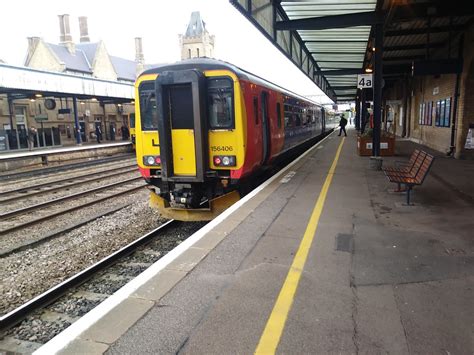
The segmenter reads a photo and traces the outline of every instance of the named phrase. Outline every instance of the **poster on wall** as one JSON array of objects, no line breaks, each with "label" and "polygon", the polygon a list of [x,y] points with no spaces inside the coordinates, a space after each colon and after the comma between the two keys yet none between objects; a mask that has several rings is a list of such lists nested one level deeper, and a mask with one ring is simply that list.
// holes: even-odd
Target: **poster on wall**
[{"label": "poster on wall", "polygon": [[471,127],[468,131],[467,137],[466,138],[466,142],[464,148],[467,149],[474,149],[474,144],[472,134],[473,136],[473,130]]}]

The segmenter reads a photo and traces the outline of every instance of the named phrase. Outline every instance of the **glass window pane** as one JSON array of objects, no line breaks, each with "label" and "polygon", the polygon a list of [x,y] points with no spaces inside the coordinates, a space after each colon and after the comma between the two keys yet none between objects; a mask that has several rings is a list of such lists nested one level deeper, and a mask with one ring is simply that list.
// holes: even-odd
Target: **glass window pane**
[{"label": "glass window pane", "polygon": [[233,95],[232,80],[227,78],[212,78],[208,80],[208,106],[209,124],[211,129],[227,129],[234,128],[233,109]]}]

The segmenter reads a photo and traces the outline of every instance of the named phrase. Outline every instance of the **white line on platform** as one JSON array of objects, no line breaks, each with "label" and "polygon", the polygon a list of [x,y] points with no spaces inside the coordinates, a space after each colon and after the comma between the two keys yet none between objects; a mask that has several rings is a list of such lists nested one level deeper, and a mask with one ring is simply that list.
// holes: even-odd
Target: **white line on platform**
[{"label": "white line on platform", "polygon": [[330,134],[296,159],[271,178],[263,183],[243,198],[235,203],[209,223],[192,235],[134,279],[125,285],[111,296],[55,337],[34,352],[33,355],[46,355],[55,354],[62,350],[71,342],[78,337],[91,326],[99,320],[162,270],[184,252],[197,242],[205,235],[248,201],[258,194],[262,190],[284,174],[292,167],[302,159],[315,150],[318,146],[333,134]]}]

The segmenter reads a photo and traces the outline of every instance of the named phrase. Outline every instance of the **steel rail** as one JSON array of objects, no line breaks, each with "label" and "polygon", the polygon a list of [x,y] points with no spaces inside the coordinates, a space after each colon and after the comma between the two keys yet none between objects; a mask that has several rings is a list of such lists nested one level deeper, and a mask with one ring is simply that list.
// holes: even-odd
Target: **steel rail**
[{"label": "steel rail", "polygon": [[[0,199],[0,203],[9,202],[22,199],[49,193],[52,192],[62,190],[66,188],[73,187],[96,181],[112,177],[137,171],[137,169],[133,168],[124,168],[118,169],[113,170],[124,170],[126,171],[112,173],[108,174],[100,175],[100,173],[86,174],[80,176],[67,179],[60,180],[56,180],[55,183],[57,184],[61,182],[69,182],[58,186],[47,189],[24,194],[19,196],[14,196],[8,197],[4,199]],[[4,194],[19,193],[25,191],[36,189],[42,187],[54,185],[54,182],[50,183],[46,183],[27,188],[23,188],[16,190],[11,190],[0,194],[1,197]],[[99,175],[92,178],[79,181],[71,181],[82,178],[83,179],[88,176],[93,176],[95,175]]]},{"label": "steel rail", "polygon": [[136,177],[110,184],[109,184],[70,195],[61,197],[48,201],[33,205],[23,208],[7,212],[0,214],[0,220],[2,220],[31,211],[62,202],[80,197],[86,195],[101,191],[106,189],[121,185],[131,182],[135,180],[141,180],[143,177]]},{"label": "steel rail", "polygon": [[139,247],[148,243],[160,233],[176,223],[176,220],[170,220],[157,228],[117,251],[94,264],[82,271],[34,298],[23,305],[13,310],[0,318],[0,332],[3,332],[21,321],[27,316],[33,312],[46,306],[68,292],[71,288],[76,287],[85,282],[95,274],[135,251]]},{"label": "steel rail", "polygon": [[110,169],[88,173],[80,175],[72,176],[68,178],[62,178],[55,180],[31,186],[23,187],[15,189],[3,191],[0,192],[0,196],[16,193],[24,192],[30,190],[41,188],[60,183],[74,180],[92,176],[104,173],[107,173],[138,166],[134,162],[134,164],[124,165],[126,166],[117,167]]},{"label": "steel rail", "polygon": [[46,175],[52,173],[59,172],[72,169],[77,169],[90,166],[101,164],[111,163],[117,160],[123,159],[129,157],[131,160],[134,156],[134,154],[122,154],[122,155],[104,158],[101,158],[78,163],[74,163],[51,167],[44,168],[21,172],[13,173],[9,173],[0,175],[0,181],[9,180],[14,178],[31,177],[31,176]]},{"label": "steel rail", "polygon": [[64,214],[95,204],[99,203],[106,200],[125,194],[132,192],[130,191],[138,190],[142,188],[147,186],[147,184],[142,184],[142,185],[107,196],[97,199],[91,201],[83,204],[59,211],[52,214],[34,219],[27,222],[10,227],[6,229],[0,230],[0,235],[2,235],[42,222]]}]

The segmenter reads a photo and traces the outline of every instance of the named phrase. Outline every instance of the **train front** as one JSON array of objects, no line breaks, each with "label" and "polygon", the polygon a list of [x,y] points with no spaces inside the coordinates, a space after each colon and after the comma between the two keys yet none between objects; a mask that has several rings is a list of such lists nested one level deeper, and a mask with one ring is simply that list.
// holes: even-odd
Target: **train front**
[{"label": "train front", "polygon": [[203,70],[175,65],[168,68],[163,67],[155,71],[151,70],[141,75],[136,84],[136,95],[139,99],[136,110],[136,144],[137,160],[141,173],[152,187],[150,202],[153,207],[158,208],[164,217],[182,220],[210,220],[240,198],[236,190],[236,182],[241,174],[244,157],[244,138],[240,108],[241,104],[241,95],[237,78],[233,73],[227,70]]}]

